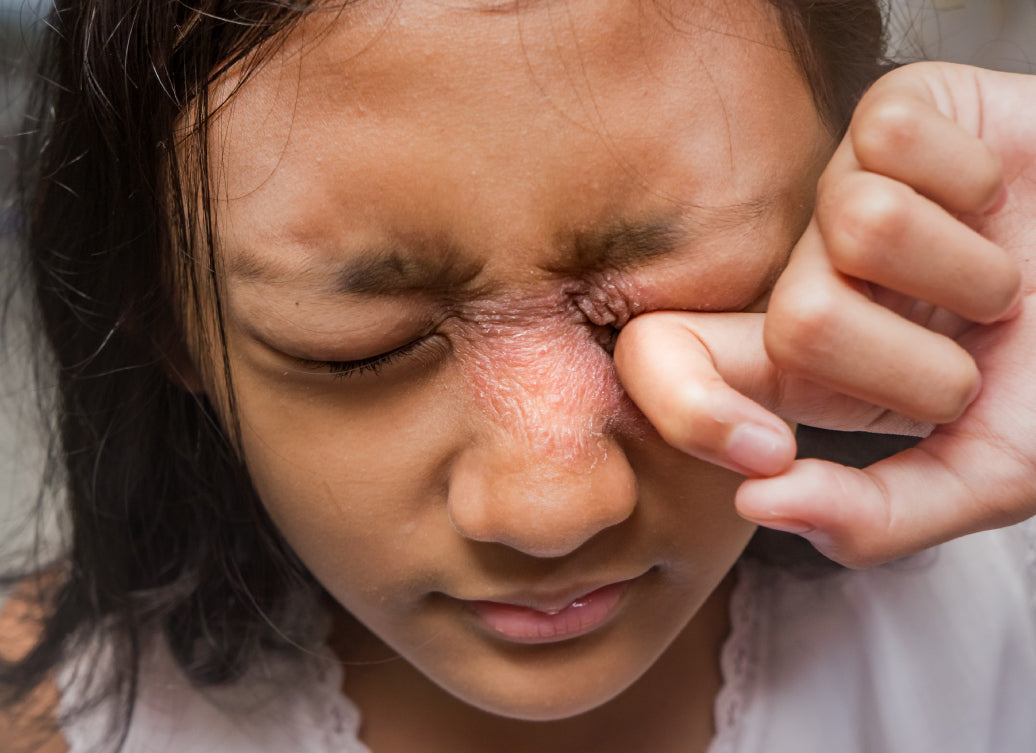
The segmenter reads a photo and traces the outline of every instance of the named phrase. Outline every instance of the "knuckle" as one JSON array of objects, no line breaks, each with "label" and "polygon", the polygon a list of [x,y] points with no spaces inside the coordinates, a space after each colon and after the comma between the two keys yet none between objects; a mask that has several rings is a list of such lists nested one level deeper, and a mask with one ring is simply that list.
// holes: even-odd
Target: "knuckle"
[{"label": "knuckle", "polygon": [[818,211],[818,219],[828,245],[828,252],[832,262],[839,270],[855,276],[866,276],[875,265],[883,263],[884,254],[906,231],[910,222],[909,203],[900,185],[867,175],[859,175],[828,197]]},{"label": "knuckle", "polygon": [[858,159],[864,165],[883,165],[898,155],[906,154],[917,145],[920,135],[919,106],[911,100],[894,96],[879,96],[873,98],[859,109],[852,125],[853,146]]},{"label": "knuckle", "polygon": [[779,299],[772,301],[766,318],[764,330],[764,345],[769,356],[776,366],[793,373],[805,370],[829,349],[827,341],[842,308],[837,294],[830,286],[812,280],[808,285],[804,283],[784,287]]}]

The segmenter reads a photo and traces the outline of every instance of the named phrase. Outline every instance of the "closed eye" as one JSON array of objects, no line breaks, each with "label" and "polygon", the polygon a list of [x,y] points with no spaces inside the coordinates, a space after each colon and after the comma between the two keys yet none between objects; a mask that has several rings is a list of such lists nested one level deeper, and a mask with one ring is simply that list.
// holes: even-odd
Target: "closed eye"
[{"label": "closed eye", "polygon": [[445,338],[434,333],[417,339],[384,353],[360,359],[344,361],[327,361],[303,359],[298,360],[304,368],[311,371],[328,373],[338,379],[354,378],[364,375],[379,376],[383,370],[405,360],[414,359],[417,366],[421,366],[439,356],[446,345]]}]

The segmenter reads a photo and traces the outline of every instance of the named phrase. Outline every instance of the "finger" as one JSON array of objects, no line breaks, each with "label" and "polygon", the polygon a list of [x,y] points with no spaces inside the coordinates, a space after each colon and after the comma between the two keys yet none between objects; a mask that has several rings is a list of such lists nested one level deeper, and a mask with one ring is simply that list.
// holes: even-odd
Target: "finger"
[{"label": "finger", "polygon": [[980,139],[981,115],[976,109],[954,101],[954,107],[942,102],[939,94],[947,88],[945,68],[916,66],[908,70],[896,71],[880,80],[860,101],[850,126],[849,137],[853,151],[862,168],[910,185],[923,195],[952,211],[962,213],[988,212],[1004,199],[1004,180],[1000,158]]},{"label": "finger", "polygon": [[765,322],[764,341],[768,355],[779,369],[856,398],[897,412],[924,423],[945,423],[957,419],[976,396],[979,388],[979,372],[971,356],[952,339],[913,323],[864,296],[854,285],[832,269],[815,223],[809,227],[773,292]]},{"label": "finger", "polygon": [[861,470],[819,460],[798,460],[787,473],[774,478],[750,480],[743,484],[735,497],[739,514],[762,525],[803,535],[825,555],[849,567],[865,567],[894,559],[968,533],[1016,523],[1029,515],[1027,509],[1034,494],[1031,466],[1005,461],[1005,454],[986,441],[958,441],[941,435],[932,437],[915,447]]},{"label": "finger", "polygon": [[[933,428],[878,406],[779,371],[766,355],[761,344],[762,315],[737,313],[660,312],[638,316],[620,334],[615,357],[618,373],[635,402],[670,443],[697,457],[744,472],[749,464],[756,466],[756,475],[769,475],[755,463],[730,461],[721,426],[731,427],[739,410],[742,420],[759,422],[783,435],[785,422],[769,417],[768,412],[792,422],[828,429],[925,436]],[[769,469],[786,467],[791,458],[783,451]],[[730,407],[723,407],[728,398],[734,401]]]},{"label": "finger", "polygon": [[914,192],[911,188],[888,177],[865,172],[853,173],[820,197],[816,212],[817,223],[832,265],[839,272],[948,309],[969,320],[982,323],[991,323],[1014,313],[1021,295],[1021,275],[1018,266],[1002,248],[981,236],[938,205]]},{"label": "finger", "polygon": [[[673,446],[689,454],[750,476],[772,475],[787,469],[795,456],[795,443],[791,430],[784,422],[727,384],[718,372],[711,351],[688,325],[695,317],[675,312],[661,312],[638,316],[623,329],[616,344],[615,362],[621,380],[629,395],[663,438]],[[763,391],[777,379],[762,346],[762,314],[725,315],[709,314],[725,321],[724,346],[727,368]]]}]

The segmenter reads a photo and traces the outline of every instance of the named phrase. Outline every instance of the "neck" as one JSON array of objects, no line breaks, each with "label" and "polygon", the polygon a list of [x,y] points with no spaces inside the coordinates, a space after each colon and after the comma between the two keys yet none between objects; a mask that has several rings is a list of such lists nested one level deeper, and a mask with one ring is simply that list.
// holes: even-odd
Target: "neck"
[{"label": "neck", "polygon": [[592,750],[602,753],[635,749],[659,753],[705,751],[714,733],[714,703],[722,684],[719,656],[730,630],[729,603],[734,577],[729,575],[665,652],[638,680],[608,703],[575,717],[551,722],[529,722],[495,716],[461,702],[434,684],[401,658],[392,658],[391,650],[368,635],[363,661],[356,662],[357,635],[350,629],[346,638],[351,649],[346,658],[345,692],[360,709],[363,720],[361,738],[374,753],[402,753],[420,749],[426,753],[484,751],[488,740],[499,753],[535,750],[545,753],[570,753],[574,750]]}]

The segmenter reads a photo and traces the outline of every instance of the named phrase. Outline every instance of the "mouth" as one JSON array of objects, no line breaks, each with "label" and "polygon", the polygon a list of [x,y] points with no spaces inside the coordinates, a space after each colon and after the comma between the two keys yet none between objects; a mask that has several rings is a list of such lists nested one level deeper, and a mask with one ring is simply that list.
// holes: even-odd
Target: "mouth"
[{"label": "mouth", "polygon": [[540,603],[534,600],[494,601],[464,601],[465,605],[493,635],[510,642],[524,644],[547,644],[573,639],[590,633],[607,624],[616,613],[633,579],[605,585],[571,599]]}]

